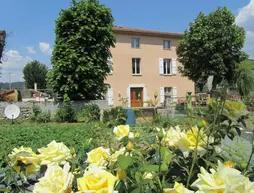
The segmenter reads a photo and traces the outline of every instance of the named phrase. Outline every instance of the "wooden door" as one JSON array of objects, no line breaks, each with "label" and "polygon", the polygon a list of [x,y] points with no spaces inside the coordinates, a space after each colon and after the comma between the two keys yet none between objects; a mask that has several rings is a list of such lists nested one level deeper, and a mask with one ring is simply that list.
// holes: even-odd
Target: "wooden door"
[{"label": "wooden door", "polygon": [[131,107],[143,107],[143,88],[131,88],[131,93],[130,91],[131,97]]}]

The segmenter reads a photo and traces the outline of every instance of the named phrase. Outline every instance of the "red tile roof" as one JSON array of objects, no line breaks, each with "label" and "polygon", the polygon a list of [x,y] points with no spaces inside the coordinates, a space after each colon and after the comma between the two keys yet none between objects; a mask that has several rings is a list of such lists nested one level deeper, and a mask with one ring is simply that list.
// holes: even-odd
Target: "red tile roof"
[{"label": "red tile roof", "polygon": [[116,33],[123,34],[140,35],[147,36],[160,37],[164,37],[166,38],[171,37],[178,38],[182,38],[183,34],[184,33],[167,32],[163,32],[154,30],[150,30],[142,29],[132,28],[119,26],[115,26],[114,25],[113,30]]}]

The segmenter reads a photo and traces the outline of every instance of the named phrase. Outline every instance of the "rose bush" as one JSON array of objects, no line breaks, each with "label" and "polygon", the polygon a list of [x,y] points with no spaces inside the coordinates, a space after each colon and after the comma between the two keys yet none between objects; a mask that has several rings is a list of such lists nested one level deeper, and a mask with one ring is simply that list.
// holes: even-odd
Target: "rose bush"
[{"label": "rose bush", "polygon": [[[24,190],[36,193],[44,192],[53,193],[68,193],[72,192],[87,193],[111,193],[115,192],[122,193],[195,193],[254,193],[254,185],[253,181],[254,177],[253,162],[254,147],[253,142],[247,141],[240,136],[235,132],[226,133],[221,131],[224,127],[225,115],[219,116],[210,113],[211,117],[202,116],[198,119],[197,124],[180,125],[168,128],[130,127],[126,125],[115,126],[112,130],[115,140],[107,146],[106,145],[97,147],[87,152],[81,164],[77,164],[75,154],[64,144],[53,141],[44,148],[39,148],[36,153],[29,148],[22,147],[15,148],[9,156],[10,160],[9,165],[19,175],[25,175],[27,180],[34,175],[34,180],[29,187],[23,184]],[[229,124],[226,129],[230,131],[235,129],[235,123],[231,129]],[[224,111],[218,111],[224,113]]]}]

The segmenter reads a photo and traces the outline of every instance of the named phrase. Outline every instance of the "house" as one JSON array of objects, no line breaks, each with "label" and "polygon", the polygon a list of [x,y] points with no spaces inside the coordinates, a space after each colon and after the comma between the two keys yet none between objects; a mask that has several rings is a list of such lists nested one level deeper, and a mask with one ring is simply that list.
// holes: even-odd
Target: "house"
[{"label": "house", "polygon": [[114,106],[121,105],[124,98],[128,107],[142,107],[147,105],[147,101],[154,99],[158,100],[160,105],[164,105],[171,101],[177,102],[182,97],[184,99],[188,91],[194,93],[194,83],[186,77],[181,76],[177,69],[180,64],[177,60],[176,47],[183,34],[181,33],[173,33],[136,29],[116,26],[113,29],[116,39],[116,44],[114,48],[111,48],[112,58],[109,59],[109,64],[112,70],[105,82],[109,85],[107,96],[108,104]]}]

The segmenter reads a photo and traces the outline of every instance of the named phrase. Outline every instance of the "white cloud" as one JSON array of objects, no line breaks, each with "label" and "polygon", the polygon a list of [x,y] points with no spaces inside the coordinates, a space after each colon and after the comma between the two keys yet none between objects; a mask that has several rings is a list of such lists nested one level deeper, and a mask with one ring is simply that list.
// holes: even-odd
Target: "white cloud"
[{"label": "white cloud", "polygon": [[246,40],[245,44],[244,49],[249,55],[250,57],[254,59],[254,0],[250,0],[249,4],[242,8],[240,10],[236,18],[236,23],[240,26],[244,27],[244,28],[246,31]]},{"label": "white cloud", "polygon": [[27,47],[26,48],[28,53],[31,54],[36,54],[36,52],[34,48],[35,47],[29,46]]},{"label": "white cloud", "polygon": [[3,82],[8,82],[11,77],[11,82],[18,81],[23,81],[23,72],[22,72],[25,65],[32,60],[30,57],[21,55],[18,50],[8,50],[8,51],[4,53],[4,60],[2,64],[1,65],[1,76],[0,81]]},{"label": "white cloud", "polygon": [[39,47],[42,53],[47,55],[51,55],[52,51],[52,50],[49,43],[45,42],[39,42]]}]

